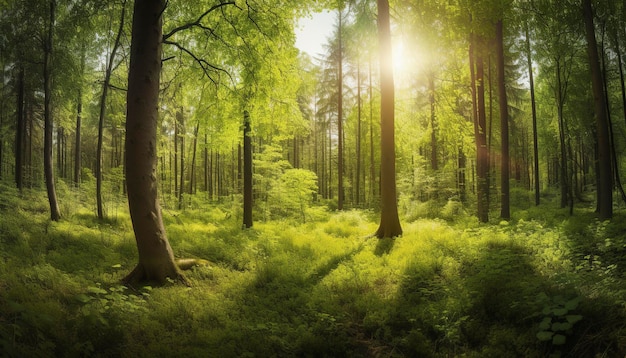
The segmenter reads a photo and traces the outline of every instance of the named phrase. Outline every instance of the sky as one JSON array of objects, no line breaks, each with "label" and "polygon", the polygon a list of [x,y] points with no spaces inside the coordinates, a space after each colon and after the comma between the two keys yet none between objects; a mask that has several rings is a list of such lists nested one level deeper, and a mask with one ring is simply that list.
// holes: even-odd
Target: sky
[{"label": "sky", "polygon": [[296,29],[296,47],[302,51],[307,52],[311,57],[315,57],[324,52],[323,45],[327,42],[327,38],[332,34],[334,21],[335,23],[336,15],[337,14],[326,11],[319,13],[314,13],[311,17],[304,18],[299,21],[299,25]]}]

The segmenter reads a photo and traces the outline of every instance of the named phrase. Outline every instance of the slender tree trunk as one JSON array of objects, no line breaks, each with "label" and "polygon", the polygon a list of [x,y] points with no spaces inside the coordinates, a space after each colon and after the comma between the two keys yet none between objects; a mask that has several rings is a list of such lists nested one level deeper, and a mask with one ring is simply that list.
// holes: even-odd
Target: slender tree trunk
[{"label": "slender tree trunk", "polygon": [[376,175],[375,158],[374,145],[373,106],[373,90],[372,77],[373,79],[372,70],[372,60],[370,54],[369,67],[369,82],[368,86],[369,108],[369,129],[370,163],[370,189],[369,191],[371,196],[370,200],[370,204],[373,203],[376,196]]},{"label": "slender tree trunk", "polygon": [[243,195],[243,228],[249,228],[253,226],[253,222],[252,211],[253,207],[252,168],[252,150],[251,131],[250,116],[248,111],[244,111],[243,143],[243,188],[244,186]]},{"label": "slender tree trunk", "polygon": [[362,170],[361,165],[361,148],[362,122],[361,118],[362,114],[361,83],[361,71],[360,62],[357,57],[357,122],[356,145],[356,164],[355,187],[355,203],[358,207],[360,203],[361,189],[361,174]]},{"label": "slender tree trunk", "polygon": [[188,191],[189,195],[193,195],[195,191],[196,182],[195,178],[196,174],[195,172],[196,164],[197,142],[197,138],[199,129],[200,122],[199,124],[199,120],[196,124],[194,131],[194,136],[192,146],[192,158],[190,176],[189,189]]},{"label": "slender tree trunk", "polygon": [[204,191],[208,193],[209,185],[209,165],[208,160],[209,162],[208,153],[208,135],[206,131],[205,130],[204,137],[204,142],[203,157],[204,179]]},{"label": "slender tree trunk", "polygon": [[378,10],[378,38],[380,49],[381,105],[381,214],[380,225],[375,235],[379,238],[390,238],[402,235],[402,230],[399,219],[397,207],[395,161],[394,116],[394,84],[391,39],[389,7],[388,0],[377,0]]},{"label": "slender tree trunk", "polygon": [[24,172],[24,158],[25,148],[24,142],[26,133],[26,125],[24,97],[25,96],[24,73],[24,68],[20,67],[17,80],[17,96],[16,111],[17,117],[15,143],[15,180],[17,189],[22,191],[24,183],[23,184]]},{"label": "slender tree trunk", "polygon": [[185,130],[184,117],[182,107],[181,110],[176,113],[176,120],[179,127],[180,125],[178,135],[180,136],[179,140],[180,146],[180,177],[174,180],[180,180],[178,187],[178,208],[180,211],[183,207],[184,177],[184,168],[185,140],[184,142],[185,134]]},{"label": "slender tree trunk", "polygon": [[338,210],[343,210],[344,202],[344,194],[343,177],[344,173],[343,152],[343,55],[342,32],[342,9],[339,9],[339,16],[338,41],[338,83],[338,104],[337,120],[338,140],[337,157],[338,163],[337,167],[338,187]]},{"label": "slender tree trunk", "polygon": [[434,72],[431,71],[428,75],[429,91],[430,112],[431,136],[431,167],[434,171],[438,170],[438,162],[437,153],[438,149],[437,142],[437,125],[435,107],[435,91],[434,76]]},{"label": "slender tree trunk", "polygon": [[[80,186],[81,176],[81,139],[82,105],[82,85],[79,85],[77,96],[77,111],[75,133],[75,140],[74,163],[74,184],[77,188]],[[81,58],[81,79],[84,72],[85,55],[83,50]]]},{"label": "slender tree trunk", "polygon": [[508,221],[510,218],[509,179],[510,170],[509,159],[509,125],[508,104],[506,90],[504,47],[503,23],[500,19],[496,24],[497,67],[498,77],[499,106],[500,112],[501,136],[501,218]]},{"label": "slender tree trunk", "polygon": [[608,118],[606,113],[605,100],[605,95],[602,85],[602,76],[595,35],[595,30],[593,20],[593,12],[591,0],[582,0],[582,5],[586,34],[588,59],[591,73],[596,123],[598,151],[598,183],[597,192],[598,214],[603,220],[612,218],[613,213],[612,182],[613,176],[610,155],[610,140]]},{"label": "slender tree trunk", "polygon": [[126,164],[127,186],[130,214],[136,239],[139,257],[138,265],[123,281],[128,284],[153,281],[160,284],[165,284],[168,278],[188,283],[175,263],[173,252],[167,238],[157,194],[157,181],[155,176],[157,156],[156,148],[160,73],[161,69],[162,23],[161,15],[165,7],[165,0],[136,0],[134,7],[127,99],[126,144]]},{"label": "slender tree trunk", "polygon": [[44,171],[47,191],[51,214],[51,220],[56,221],[60,220],[60,212],[55,187],[54,179],[53,156],[53,122],[51,102],[52,91],[51,78],[51,58],[53,50],[53,31],[55,19],[56,0],[50,0],[50,15],[47,32],[47,37],[45,41],[43,74],[44,80]]},{"label": "slender tree trunk", "polygon": [[528,25],[526,22],[525,27],[527,60],[529,79],[531,102],[532,123],[533,131],[533,162],[534,168],[533,173],[534,177],[535,205],[540,205],[540,192],[539,169],[538,140],[537,115],[536,106],[533,71],[532,64],[532,55],[529,34]]},{"label": "slender tree trunk", "polygon": [[96,162],[96,187],[97,209],[97,215],[100,220],[104,219],[104,215],[102,199],[102,169],[103,141],[104,123],[106,111],[106,103],[109,85],[116,53],[119,46],[125,18],[126,4],[123,0],[122,7],[122,11],[120,17],[120,21],[118,29],[111,53],[108,60],[103,83],[100,101],[100,107],[98,127],[98,134],[97,149],[96,153],[97,157]]},{"label": "slender tree trunk", "polygon": [[470,58],[470,74],[472,74],[472,95],[474,102],[473,108],[475,117],[474,118],[475,141],[476,147],[476,176],[477,214],[479,221],[484,223],[488,222],[489,210],[489,199],[488,195],[489,189],[489,158],[486,140],[486,120],[484,90],[484,61],[482,55],[479,55],[480,50],[476,49],[477,40],[476,35],[471,34],[469,54]]}]

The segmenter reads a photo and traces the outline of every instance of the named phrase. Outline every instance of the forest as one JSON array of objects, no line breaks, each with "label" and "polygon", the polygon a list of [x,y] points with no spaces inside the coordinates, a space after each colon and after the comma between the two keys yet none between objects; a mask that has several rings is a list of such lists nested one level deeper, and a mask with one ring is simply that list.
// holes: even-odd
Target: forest
[{"label": "forest", "polygon": [[[626,349],[626,196],[621,178],[626,169],[626,91],[623,54],[626,47],[626,2],[593,0],[133,0],[0,0],[0,357],[625,357]],[[309,53],[295,45],[299,25],[324,13],[333,15],[320,53]]]}]

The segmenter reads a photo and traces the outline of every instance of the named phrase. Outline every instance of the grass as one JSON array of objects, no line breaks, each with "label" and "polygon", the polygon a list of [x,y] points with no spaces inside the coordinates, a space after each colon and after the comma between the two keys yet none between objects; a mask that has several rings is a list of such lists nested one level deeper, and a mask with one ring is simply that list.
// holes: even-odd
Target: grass
[{"label": "grass", "polygon": [[[597,222],[590,212],[579,210],[573,219],[557,209],[524,208],[509,222],[478,225],[457,203],[447,204],[443,215],[416,215],[414,209],[403,221],[404,236],[389,241],[368,237],[376,229],[375,214],[358,210],[336,213],[313,207],[317,220],[256,222],[253,229],[243,231],[232,204],[198,206],[184,211],[163,210],[169,239],[177,256],[209,259],[211,265],[186,271],[192,287],[171,286],[130,290],[118,282],[135,265],[136,249],[128,214],[118,204],[114,218],[101,223],[94,217],[90,205],[67,206],[69,213],[60,223],[49,223],[45,194],[38,190],[21,193],[0,185],[0,352],[8,357],[37,356],[151,357],[155,356],[222,357],[344,357],[623,357],[626,352],[626,284],[625,276],[626,232],[621,211],[612,223]],[[65,199],[78,197],[68,189]]]}]

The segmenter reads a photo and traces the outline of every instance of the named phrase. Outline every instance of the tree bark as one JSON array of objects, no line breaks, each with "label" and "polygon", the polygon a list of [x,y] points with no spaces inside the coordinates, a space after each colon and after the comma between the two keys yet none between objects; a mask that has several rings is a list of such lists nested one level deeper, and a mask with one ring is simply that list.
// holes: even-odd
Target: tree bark
[{"label": "tree bark", "polygon": [[438,171],[438,162],[437,153],[438,149],[437,142],[437,122],[435,108],[435,91],[434,76],[434,72],[430,72],[428,75],[429,91],[430,116],[431,126],[431,167],[433,171]]},{"label": "tree bark", "polygon": [[505,220],[510,220],[510,215],[509,179],[510,176],[509,153],[509,125],[508,104],[506,90],[505,70],[503,24],[501,18],[496,24],[497,67],[499,101],[501,133],[501,212],[500,217]]},{"label": "tree bark", "polygon": [[338,77],[337,81],[338,91],[338,102],[337,121],[338,139],[337,158],[338,162],[337,166],[338,188],[338,210],[343,210],[344,202],[344,189],[343,176],[344,172],[343,153],[343,56],[342,33],[342,9],[339,9],[339,16],[338,39]]},{"label": "tree bark", "polygon": [[389,6],[388,0],[377,0],[378,10],[378,38],[380,49],[381,105],[381,214],[380,225],[375,235],[379,238],[390,238],[402,235],[402,230],[399,219],[397,207],[396,188],[395,157],[394,118],[394,85]]},{"label": "tree bark", "polygon": [[194,136],[192,146],[192,158],[190,176],[188,194],[193,195],[195,191],[196,184],[196,171],[195,173],[196,165],[197,142],[197,137],[198,135],[200,122],[198,121],[194,129]]},{"label": "tree bark", "polygon": [[157,158],[156,141],[158,116],[159,84],[161,67],[162,21],[161,15],[165,7],[165,0],[136,0],[134,7],[127,99],[126,142],[126,172],[129,207],[139,255],[139,262],[135,269],[122,280],[126,283],[132,285],[144,282],[155,282],[162,285],[168,278],[188,283],[175,263],[173,252],[167,238],[157,194],[157,185],[156,170]]},{"label": "tree bark", "polygon": [[183,111],[182,107],[176,114],[176,125],[179,129],[177,133],[177,138],[179,135],[180,155],[180,169],[179,178],[175,178],[175,180],[179,180],[178,191],[178,210],[181,210],[183,208],[184,188],[184,171],[185,163],[184,165],[185,143],[185,128]]},{"label": "tree bark", "polygon": [[361,174],[362,170],[361,163],[361,150],[362,122],[361,118],[362,114],[361,84],[361,71],[360,62],[357,57],[357,106],[356,151],[356,161],[355,190],[355,196],[354,194],[355,201],[355,205],[359,206],[360,202],[361,190]]},{"label": "tree bark", "polygon": [[613,214],[612,182],[613,178],[610,149],[609,127],[605,104],[605,94],[602,85],[603,82],[596,42],[591,0],[582,0],[582,6],[587,44],[587,52],[591,74],[597,135],[598,169],[597,206],[600,219],[611,219]]},{"label": "tree bark", "polygon": [[537,118],[533,72],[532,63],[532,55],[529,34],[528,25],[526,22],[525,26],[527,61],[528,68],[531,103],[532,122],[533,132],[533,156],[534,154],[533,163],[534,187],[535,205],[540,205],[540,193],[539,170],[538,145],[538,137]]},{"label": "tree bark", "polygon": [[17,189],[21,191],[23,188],[24,169],[25,145],[24,146],[26,131],[26,120],[24,111],[25,107],[24,102],[25,89],[24,80],[24,68],[20,67],[17,80],[17,94],[16,113],[17,117],[15,143],[15,180]]},{"label": "tree bark", "polygon": [[476,174],[477,214],[479,222],[487,223],[489,219],[489,183],[488,179],[489,175],[489,158],[486,137],[486,121],[484,83],[484,61],[482,55],[479,55],[476,49],[476,44],[477,40],[475,35],[471,35],[470,46],[470,59],[471,73],[475,73],[473,80],[472,90],[474,91],[473,98],[475,102],[474,108],[475,114],[474,124],[475,134],[476,153],[477,157],[476,162]]},{"label": "tree bark", "polygon": [[52,90],[51,79],[51,59],[53,48],[53,29],[54,25],[56,4],[55,0],[50,0],[50,15],[47,32],[47,36],[44,46],[44,62],[43,66],[44,92],[44,171],[47,191],[51,214],[51,220],[56,221],[60,220],[60,212],[55,187],[54,178],[53,155],[53,121],[51,103]]},{"label": "tree bark", "polygon": [[252,178],[252,148],[251,133],[250,116],[248,111],[244,111],[243,142],[243,228],[249,228],[253,226],[253,219],[252,215],[253,201]]},{"label": "tree bark", "polygon": [[102,197],[102,167],[104,122],[106,111],[106,102],[110,80],[116,53],[119,46],[125,18],[126,2],[122,1],[122,11],[120,17],[120,21],[118,29],[111,53],[108,60],[103,83],[100,101],[100,106],[98,126],[98,134],[96,158],[96,187],[97,209],[97,215],[100,220],[104,220],[104,215]]}]

